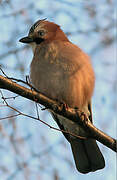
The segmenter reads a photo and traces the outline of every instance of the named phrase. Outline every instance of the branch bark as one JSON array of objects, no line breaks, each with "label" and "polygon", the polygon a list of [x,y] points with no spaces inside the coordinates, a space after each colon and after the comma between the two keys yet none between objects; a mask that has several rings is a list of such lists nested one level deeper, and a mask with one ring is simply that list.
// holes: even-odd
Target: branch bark
[{"label": "branch bark", "polygon": [[79,110],[74,109],[70,108],[65,108],[65,106],[64,105],[53,100],[40,93],[33,90],[29,89],[14,82],[6,77],[4,77],[0,75],[0,87],[1,89],[5,89],[15,93],[21,96],[36,102],[41,104],[47,108],[45,109],[49,109],[60,115],[65,117],[69,120],[75,122],[77,126],[78,125],[82,126],[83,129],[89,134],[89,138],[93,138],[100,142],[109,148],[116,152],[117,152],[117,140],[109,136],[100,130],[98,129],[93,125],[85,114]]}]

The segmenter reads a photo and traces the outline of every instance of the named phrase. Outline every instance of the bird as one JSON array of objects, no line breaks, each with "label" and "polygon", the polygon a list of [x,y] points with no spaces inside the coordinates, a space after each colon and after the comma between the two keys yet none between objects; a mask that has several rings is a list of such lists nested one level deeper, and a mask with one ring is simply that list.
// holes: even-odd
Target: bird
[{"label": "bird", "polygon": [[[42,19],[35,22],[32,26],[29,31],[28,36],[24,37],[19,40],[20,42],[29,44],[32,48],[33,52],[33,56],[32,61],[30,67],[30,77],[31,81],[35,88],[48,97],[59,102],[63,102],[67,106],[71,108],[77,108],[84,112],[92,123],[92,113],[91,100],[93,95],[95,84],[95,74],[91,62],[90,57],[79,47],[71,42],[58,24],[52,22],[45,19]],[[103,156],[99,148],[95,139],[87,138],[87,133],[83,130],[81,126],[51,111],[50,112],[54,120],[55,120],[61,130],[63,134],[70,144],[75,162],[76,168],[79,172],[85,174],[90,172],[94,172],[101,169],[105,167],[105,161]],[[79,138],[84,137],[86,138]]]}]

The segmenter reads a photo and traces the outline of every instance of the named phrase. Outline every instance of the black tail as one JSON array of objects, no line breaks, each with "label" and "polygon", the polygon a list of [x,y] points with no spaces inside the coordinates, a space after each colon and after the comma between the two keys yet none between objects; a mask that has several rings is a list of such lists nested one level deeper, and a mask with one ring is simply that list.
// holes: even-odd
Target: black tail
[{"label": "black tail", "polygon": [[71,143],[72,150],[76,166],[76,168],[77,168],[79,172],[83,173],[87,173],[92,171],[96,171],[96,170],[104,168],[105,164],[105,162],[102,154],[95,140],[91,139],[85,140],[76,139],[72,139],[70,143]]}]

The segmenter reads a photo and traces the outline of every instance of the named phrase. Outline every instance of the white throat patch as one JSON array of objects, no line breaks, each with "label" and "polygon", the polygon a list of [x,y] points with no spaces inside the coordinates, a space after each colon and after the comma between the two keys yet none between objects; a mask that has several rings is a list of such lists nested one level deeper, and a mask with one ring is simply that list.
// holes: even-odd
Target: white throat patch
[{"label": "white throat patch", "polygon": [[31,45],[32,48],[34,54],[36,47],[36,43],[34,42],[29,44]]}]

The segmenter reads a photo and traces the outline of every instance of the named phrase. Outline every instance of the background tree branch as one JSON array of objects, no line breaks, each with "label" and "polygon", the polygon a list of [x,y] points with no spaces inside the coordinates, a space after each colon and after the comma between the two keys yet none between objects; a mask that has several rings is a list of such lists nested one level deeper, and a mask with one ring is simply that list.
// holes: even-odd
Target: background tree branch
[{"label": "background tree branch", "polygon": [[[59,103],[34,90],[26,88],[27,87],[22,86],[11,80],[6,77],[4,77],[0,75],[0,88],[8,90],[21,96],[41,104],[47,109],[54,111],[54,112],[67,118],[67,119],[76,123],[76,125],[80,125],[88,134],[89,135],[88,138],[93,138],[97,140],[109,148],[116,152],[117,152],[117,140],[114,139],[95,127],[90,121],[86,115],[78,109],[73,109],[68,107],[66,108],[63,103]],[[29,84],[25,82],[25,83],[29,85]],[[20,81],[19,79],[18,81]]]}]

